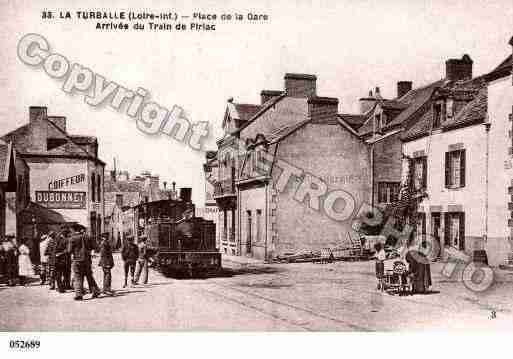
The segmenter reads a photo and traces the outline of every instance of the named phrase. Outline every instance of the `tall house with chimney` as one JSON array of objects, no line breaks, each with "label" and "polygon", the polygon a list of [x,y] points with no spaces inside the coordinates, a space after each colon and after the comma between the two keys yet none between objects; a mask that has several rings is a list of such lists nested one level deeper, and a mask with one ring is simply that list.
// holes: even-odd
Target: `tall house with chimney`
[{"label": "tall house with chimney", "polygon": [[415,192],[420,200],[418,208],[417,233],[434,238],[438,245],[434,254],[444,258],[458,258],[467,262],[471,260],[485,261],[494,266],[512,264],[512,242],[513,214],[512,123],[513,102],[512,79],[512,56],[510,55],[492,71],[482,76],[472,77],[472,61],[467,54],[460,59],[451,59],[446,62],[446,77],[433,91],[425,105],[425,109],[415,124],[401,134],[404,155],[403,166],[404,172],[410,175]]},{"label": "tall house with chimney", "polygon": [[[284,91],[265,90],[261,92],[261,103],[257,105],[239,104],[229,99],[223,121],[224,137],[218,141],[217,161],[218,180],[215,186],[214,196],[219,208],[220,243],[223,252],[232,255],[241,255],[269,259],[286,253],[315,250],[336,246],[352,234],[349,217],[344,220],[336,220],[326,214],[326,210],[333,213],[352,212],[354,208],[345,208],[345,202],[325,203],[326,194],[334,190],[340,190],[350,195],[356,208],[369,201],[370,185],[370,154],[367,146],[360,138],[355,128],[358,118],[345,118],[338,114],[339,99],[317,96],[317,79],[315,75],[287,73],[284,79]],[[322,183],[316,183],[316,178],[322,179]]]},{"label": "tall house with chimney", "polygon": [[98,158],[98,142],[96,138],[91,136],[73,135],[67,132],[67,117],[47,115],[47,107],[31,106],[29,110],[29,122],[2,137],[4,141],[13,143],[22,159],[27,163],[30,171],[30,206],[27,210],[30,215],[26,228],[39,228],[41,232],[52,226],[59,226],[65,223],[77,223],[86,227],[90,235],[97,237],[101,232],[103,227],[104,207],[104,162]]}]

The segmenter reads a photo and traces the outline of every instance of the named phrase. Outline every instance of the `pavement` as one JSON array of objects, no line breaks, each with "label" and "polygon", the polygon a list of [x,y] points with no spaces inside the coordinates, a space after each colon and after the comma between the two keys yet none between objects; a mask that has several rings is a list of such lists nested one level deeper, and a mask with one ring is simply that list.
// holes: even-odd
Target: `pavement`
[{"label": "pavement", "polygon": [[[232,331],[368,331],[460,329],[471,330],[510,330],[513,322],[513,272],[496,270],[495,281],[491,288],[481,293],[468,290],[461,280],[461,273],[457,271],[451,278],[443,276],[443,263],[432,263],[433,284],[431,293],[426,295],[400,296],[377,292],[374,271],[374,262],[338,262],[326,264],[303,263],[281,264],[268,264],[249,258],[223,256],[223,272],[220,276],[203,279],[180,279],[168,278],[150,269],[150,284],[123,288],[122,260],[116,254],[113,272],[113,289],[117,292],[114,297],[102,296],[94,300],[89,293],[83,302],[73,301],[73,292],[60,294],[34,282],[26,287],[7,287],[0,284],[0,331]],[[102,281],[101,270],[95,264],[95,278],[100,286]]]}]

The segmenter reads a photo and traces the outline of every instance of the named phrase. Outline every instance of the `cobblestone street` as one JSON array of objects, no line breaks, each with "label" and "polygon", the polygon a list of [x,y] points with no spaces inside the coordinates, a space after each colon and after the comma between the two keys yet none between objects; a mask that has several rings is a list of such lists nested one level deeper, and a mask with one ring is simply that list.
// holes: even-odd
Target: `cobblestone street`
[{"label": "cobblestone street", "polygon": [[[376,292],[373,262],[338,262],[330,264],[265,264],[234,257],[224,258],[225,275],[216,278],[179,280],[165,277],[154,271],[150,271],[150,284],[122,289],[122,262],[117,255],[113,275],[113,285],[117,296],[91,299],[89,293],[83,302],[73,302],[73,293],[60,294],[34,283],[27,287],[0,287],[0,330],[30,331],[79,330],[95,331],[156,330],[293,330],[303,331],[348,330],[366,331],[371,330],[490,329],[510,329],[513,321],[513,305],[509,299],[513,288],[513,272],[496,272],[496,284],[487,292],[479,295],[466,289],[462,283],[441,276],[441,263],[432,264],[433,285],[431,294],[399,297]],[[95,277],[101,286],[100,270],[96,267]]]}]

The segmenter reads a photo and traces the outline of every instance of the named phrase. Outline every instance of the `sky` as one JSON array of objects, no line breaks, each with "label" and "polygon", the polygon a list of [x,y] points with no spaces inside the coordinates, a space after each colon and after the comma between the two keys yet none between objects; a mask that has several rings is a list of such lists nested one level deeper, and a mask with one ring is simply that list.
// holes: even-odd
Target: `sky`
[{"label": "sky", "polygon": [[[100,1],[0,1],[0,85],[3,94],[0,109],[0,135],[28,123],[28,107],[32,105],[47,106],[49,114],[67,116],[68,133],[98,136],[100,158],[111,168],[115,157],[118,169],[127,169],[133,176],[146,169],[161,176],[161,181],[176,181],[178,187],[191,187],[198,207],[204,202],[203,152],[198,152],[166,136],[152,136],[142,133],[130,117],[107,106],[93,107],[85,103],[81,93],[70,95],[62,91],[63,81],[50,78],[42,68],[33,68],[21,62],[16,55],[17,43],[27,33],[42,34],[48,41],[52,51],[63,55],[72,63],[78,63],[129,89],[145,88],[151,95],[151,100],[169,109],[176,105],[182,107],[192,121],[208,121],[213,131],[206,144],[207,149],[216,149],[215,140],[222,136],[221,126],[227,99],[233,97],[235,102],[258,103],[261,89],[282,90],[285,72],[317,74],[318,95],[340,98],[339,112],[358,113],[358,100],[378,85],[384,98],[393,98],[396,94],[396,82],[403,80],[413,81],[413,86],[418,87],[444,77],[445,60],[469,54],[474,62],[474,74],[479,75],[493,70],[512,50],[508,43],[513,34],[513,3],[509,0],[471,1],[409,1],[405,0],[357,1],[259,1],[159,1]],[[218,22],[216,31],[206,32],[98,31],[93,21],[54,19],[42,19],[42,11],[121,11],[156,11],[160,9],[188,15],[195,12],[212,13],[268,14],[269,21]]]}]

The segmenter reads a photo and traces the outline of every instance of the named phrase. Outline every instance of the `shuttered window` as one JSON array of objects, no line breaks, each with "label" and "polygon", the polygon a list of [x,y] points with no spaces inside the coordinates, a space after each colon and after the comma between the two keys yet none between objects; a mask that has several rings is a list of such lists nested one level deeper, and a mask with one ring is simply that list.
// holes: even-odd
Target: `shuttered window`
[{"label": "shuttered window", "polygon": [[445,219],[446,223],[445,224],[446,228],[445,232],[446,236],[445,244],[459,249],[460,251],[465,249],[465,212],[453,212],[451,213],[446,213]]},{"label": "shuttered window", "polygon": [[96,177],[94,173],[91,176],[91,198],[92,202],[96,202]]},{"label": "shuttered window", "polygon": [[464,149],[454,151],[446,152],[445,159],[445,186],[448,188],[459,188],[465,186],[465,165],[466,167],[465,160],[466,154]]},{"label": "shuttered window", "polygon": [[419,157],[414,159],[413,178],[414,189],[417,190],[425,189],[427,186],[427,156],[422,156],[424,157]]},{"label": "shuttered window", "polygon": [[393,203],[398,201],[400,186],[400,182],[378,182],[378,203]]}]

